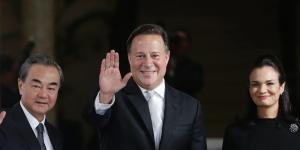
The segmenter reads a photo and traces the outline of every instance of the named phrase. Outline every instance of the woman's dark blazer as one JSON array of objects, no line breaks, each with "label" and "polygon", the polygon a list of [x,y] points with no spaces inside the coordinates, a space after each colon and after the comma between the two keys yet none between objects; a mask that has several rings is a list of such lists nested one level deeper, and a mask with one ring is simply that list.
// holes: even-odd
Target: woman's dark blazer
[{"label": "woman's dark blazer", "polygon": [[226,128],[223,143],[223,150],[300,150],[300,138],[299,123],[297,122],[291,123],[287,123],[281,119],[278,118],[274,119],[257,119],[253,121],[247,122],[238,122],[231,125]]}]

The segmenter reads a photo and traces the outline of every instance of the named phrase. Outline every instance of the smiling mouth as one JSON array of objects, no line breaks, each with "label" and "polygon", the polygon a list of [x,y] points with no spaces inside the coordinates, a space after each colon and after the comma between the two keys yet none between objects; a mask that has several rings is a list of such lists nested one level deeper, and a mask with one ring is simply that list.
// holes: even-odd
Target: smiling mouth
[{"label": "smiling mouth", "polygon": [[268,98],[268,96],[259,96],[259,99],[264,100]]},{"label": "smiling mouth", "polygon": [[143,73],[154,73],[156,71],[140,71]]},{"label": "smiling mouth", "polygon": [[39,104],[46,105],[49,104],[47,102],[43,102],[38,101],[35,103]]}]

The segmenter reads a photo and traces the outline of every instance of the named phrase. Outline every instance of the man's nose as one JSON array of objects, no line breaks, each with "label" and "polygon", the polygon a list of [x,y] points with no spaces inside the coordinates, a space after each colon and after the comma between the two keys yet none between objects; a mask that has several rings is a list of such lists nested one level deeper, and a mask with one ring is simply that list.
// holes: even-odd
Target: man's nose
[{"label": "man's nose", "polygon": [[153,58],[152,60],[151,56],[147,56],[146,55],[144,64],[147,66],[152,66],[153,64]]},{"label": "man's nose", "polygon": [[38,94],[39,97],[47,97],[47,89],[43,87],[44,88],[41,88]]}]

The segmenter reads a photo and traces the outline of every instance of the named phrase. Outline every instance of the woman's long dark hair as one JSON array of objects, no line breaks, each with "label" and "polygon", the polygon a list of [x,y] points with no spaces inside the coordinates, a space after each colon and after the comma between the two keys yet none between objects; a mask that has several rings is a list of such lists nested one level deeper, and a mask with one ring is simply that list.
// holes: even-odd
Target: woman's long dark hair
[{"label": "woman's long dark hair", "polygon": [[[250,69],[250,74],[254,69],[259,68],[266,66],[271,67],[278,72],[279,76],[279,81],[280,85],[285,84],[284,92],[280,95],[279,100],[279,105],[278,116],[282,117],[286,122],[290,123],[295,122],[295,118],[292,114],[294,108],[292,106],[289,96],[286,75],[284,71],[283,67],[281,63],[277,57],[272,55],[264,55],[257,58]],[[249,121],[253,120],[257,118],[257,108],[250,96],[250,94],[248,94],[248,111],[245,119]]]}]

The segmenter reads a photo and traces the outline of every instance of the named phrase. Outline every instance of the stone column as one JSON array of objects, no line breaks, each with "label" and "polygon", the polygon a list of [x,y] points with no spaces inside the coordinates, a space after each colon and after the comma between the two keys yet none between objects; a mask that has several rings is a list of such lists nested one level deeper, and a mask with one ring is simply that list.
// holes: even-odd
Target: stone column
[{"label": "stone column", "polygon": [[[34,42],[35,46],[33,51],[36,52],[44,52],[50,55],[50,56],[54,56],[55,51],[54,46],[54,27],[55,23],[54,4],[55,0],[22,0],[22,35],[24,43],[28,42],[30,40]],[[55,123],[56,121],[55,109],[54,109],[48,113],[47,117],[50,122]]]},{"label": "stone column", "polygon": [[34,51],[45,52],[53,56],[54,54],[54,23],[55,19],[54,8],[54,0],[22,0],[22,25],[23,25],[22,29],[24,42],[28,42],[26,41],[31,40],[35,43],[35,46]]}]

